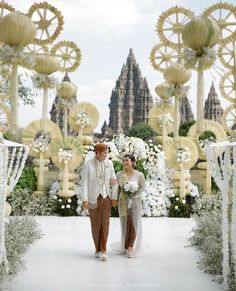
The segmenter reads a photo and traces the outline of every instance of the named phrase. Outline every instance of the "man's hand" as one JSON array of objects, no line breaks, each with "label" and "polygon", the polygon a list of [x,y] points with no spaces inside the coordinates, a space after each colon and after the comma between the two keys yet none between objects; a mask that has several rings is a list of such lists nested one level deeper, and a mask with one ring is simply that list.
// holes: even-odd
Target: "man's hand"
[{"label": "man's hand", "polygon": [[88,209],[88,201],[83,201],[82,204],[82,208],[84,209]]},{"label": "man's hand", "polygon": [[118,203],[117,200],[112,199],[111,202],[111,206],[113,207],[117,206]]},{"label": "man's hand", "polygon": [[117,183],[116,179],[110,179],[110,185],[113,186]]}]

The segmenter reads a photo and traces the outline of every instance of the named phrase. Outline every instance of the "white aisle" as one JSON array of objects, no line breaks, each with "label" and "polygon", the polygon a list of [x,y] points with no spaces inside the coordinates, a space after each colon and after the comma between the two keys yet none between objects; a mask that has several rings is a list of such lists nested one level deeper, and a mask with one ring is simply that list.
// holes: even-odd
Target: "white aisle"
[{"label": "white aisle", "polygon": [[[174,291],[215,291],[222,290],[221,286],[212,281],[213,277],[204,273],[197,268],[198,252],[192,247],[185,247],[189,245],[188,238],[194,223],[192,219],[158,218],[143,218],[143,229],[144,239],[148,247],[140,258],[130,259],[108,251],[109,257],[107,262],[103,262],[98,259],[93,258],[93,244],[90,231],[89,219],[85,217],[38,217],[37,220],[41,225],[44,237],[35,244],[26,257],[27,265],[27,270],[20,273],[15,280],[10,283],[8,290],[15,291],[83,291],[92,290],[96,291],[117,290],[129,291],[138,290],[143,291],[147,290]],[[119,219],[111,218],[110,232],[108,244],[119,239]]]}]

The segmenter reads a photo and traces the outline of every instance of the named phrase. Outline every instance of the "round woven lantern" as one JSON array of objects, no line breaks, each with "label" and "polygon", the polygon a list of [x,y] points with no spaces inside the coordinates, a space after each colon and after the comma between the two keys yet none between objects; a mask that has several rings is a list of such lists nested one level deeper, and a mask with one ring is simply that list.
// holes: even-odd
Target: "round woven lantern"
[{"label": "round woven lantern", "polygon": [[218,41],[220,36],[220,29],[216,22],[213,19],[202,16],[192,18],[183,28],[182,36],[183,42],[185,46],[193,49],[198,50],[204,47],[208,47],[210,48],[214,46]]},{"label": "round woven lantern", "polygon": [[57,59],[55,57],[47,55],[40,55],[36,57],[36,61],[34,67],[34,69],[37,73],[42,74],[49,75],[55,72],[59,69],[59,63]]},{"label": "round woven lantern", "polygon": [[158,96],[164,100],[168,100],[171,97],[169,91],[169,84],[166,82],[164,82],[160,84],[155,87],[155,91]]},{"label": "round woven lantern", "polygon": [[60,97],[66,99],[70,99],[74,96],[76,95],[77,91],[77,86],[74,84],[68,81],[64,81],[60,83],[57,88],[57,92]]},{"label": "round woven lantern", "polygon": [[12,12],[1,19],[0,24],[0,39],[7,44],[11,46],[25,46],[33,42],[36,34],[36,27],[33,21],[28,17],[24,14],[19,12]]},{"label": "round woven lantern", "polygon": [[164,78],[170,83],[175,85],[180,84],[184,84],[189,81],[189,80],[191,77],[191,70],[186,69],[184,66],[184,65],[178,63],[173,65],[172,65],[165,70],[164,74]]}]

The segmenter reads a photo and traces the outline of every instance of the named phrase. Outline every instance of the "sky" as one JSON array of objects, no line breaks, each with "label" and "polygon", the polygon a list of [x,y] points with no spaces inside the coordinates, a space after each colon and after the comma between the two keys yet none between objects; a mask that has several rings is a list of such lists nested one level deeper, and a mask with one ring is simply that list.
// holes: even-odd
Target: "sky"
[{"label": "sky", "polygon": [[[176,5],[190,9],[197,15],[201,14],[203,10],[218,2],[209,0],[180,0],[178,1],[168,0],[61,0],[49,0],[48,2],[62,12],[64,19],[64,28],[60,35],[53,43],[56,43],[62,40],[69,40],[75,42],[81,50],[82,54],[82,59],[81,64],[76,71],[70,74],[71,81],[76,84],[78,88],[77,97],[78,102],[85,101],[93,103],[99,111],[100,115],[99,125],[95,131],[99,132],[102,125],[105,120],[109,121],[109,110],[108,106],[112,90],[115,86],[116,80],[120,74],[122,66],[126,61],[130,48],[133,48],[136,60],[140,67],[143,77],[147,78],[148,84],[152,95],[155,100],[156,96],[154,89],[156,85],[162,83],[164,79],[162,74],[154,70],[150,62],[149,58],[151,50],[160,40],[155,30],[156,23],[160,15],[165,11]],[[35,96],[35,107],[20,105],[19,118],[19,122],[20,126],[24,127],[33,120],[41,117],[42,99],[42,95]],[[219,77],[212,69],[211,71],[204,74],[204,95],[206,100],[212,81],[215,82],[217,92],[222,104],[223,109],[229,104],[221,97],[218,87]],[[196,73],[193,72],[192,77],[188,84],[190,86],[189,97],[192,107],[193,113],[196,114]],[[33,3],[43,1],[17,0],[8,0],[6,2],[22,12],[27,12],[30,7]],[[50,108],[56,93],[51,91],[50,95],[49,108]],[[63,78],[63,73],[57,73],[56,75],[59,81]],[[235,5],[235,0],[226,1]]]}]

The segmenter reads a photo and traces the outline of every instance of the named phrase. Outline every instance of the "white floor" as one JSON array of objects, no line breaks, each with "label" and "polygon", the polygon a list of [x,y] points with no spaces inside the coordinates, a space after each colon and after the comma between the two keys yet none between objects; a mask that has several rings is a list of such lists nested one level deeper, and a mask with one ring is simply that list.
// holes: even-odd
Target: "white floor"
[{"label": "white floor", "polygon": [[[15,280],[11,282],[7,290],[18,291],[74,291],[127,290],[131,291],[136,290],[185,291],[213,291],[224,290],[221,286],[212,281],[213,277],[200,271],[197,267],[198,253],[194,248],[189,246],[188,239],[194,223],[192,219],[156,218],[143,218],[143,225],[144,239],[148,247],[140,258],[131,259],[109,252],[109,260],[105,263],[93,257],[93,244],[90,231],[89,219],[85,217],[70,217],[66,218],[58,217],[38,217],[37,221],[41,224],[44,237],[33,246],[26,257],[27,265],[27,270],[20,273]],[[108,244],[119,239],[119,222],[118,218],[111,218],[109,240]]]}]

